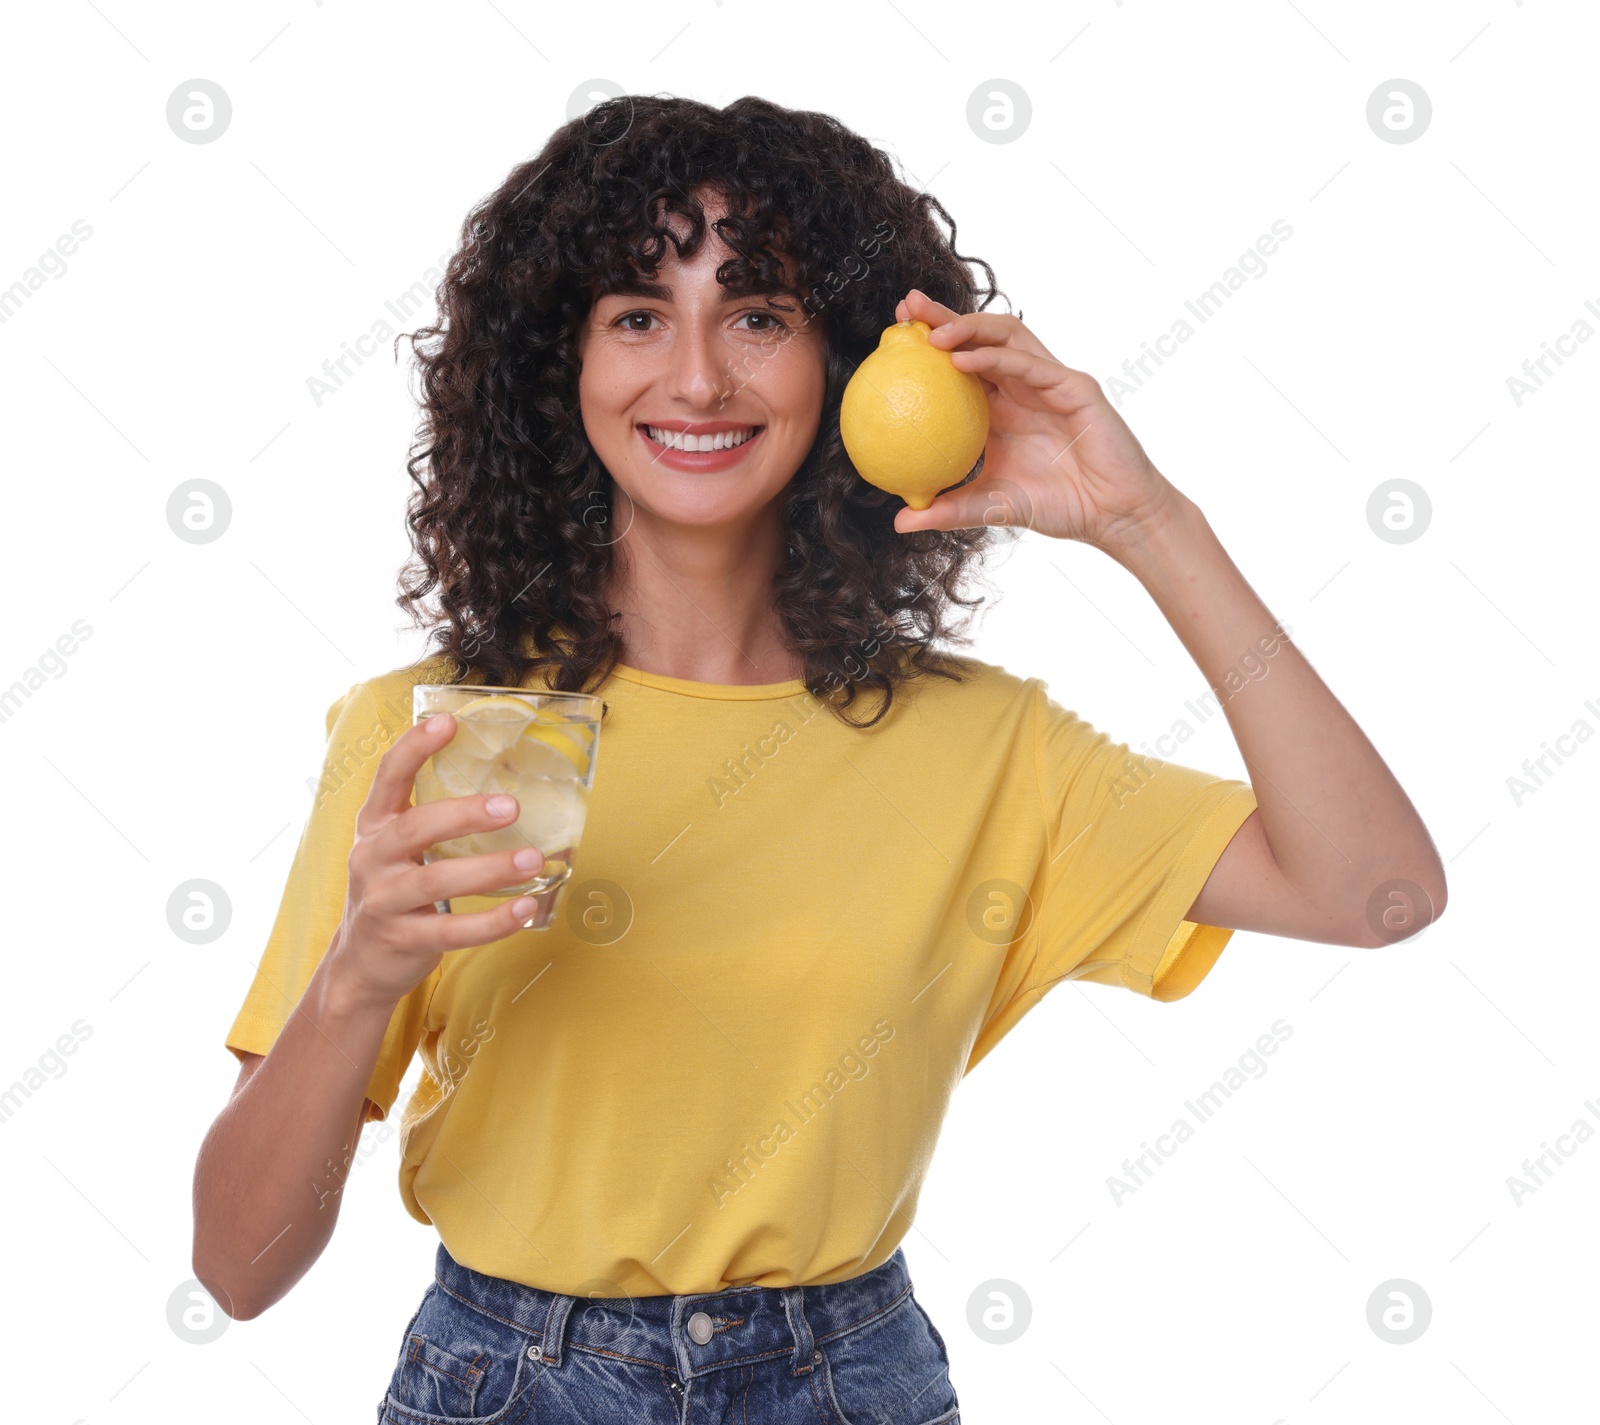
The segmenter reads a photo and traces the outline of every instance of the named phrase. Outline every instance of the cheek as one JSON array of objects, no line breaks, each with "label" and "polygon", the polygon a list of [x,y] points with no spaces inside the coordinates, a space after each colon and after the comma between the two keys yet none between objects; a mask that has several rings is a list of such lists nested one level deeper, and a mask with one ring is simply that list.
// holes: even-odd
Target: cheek
[{"label": "cheek", "polygon": [[772,412],[784,416],[786,424],[812,431],[820,420],[822,400],[826,385],[825,354],[814,346],[791,342],[775,354],[762,370],[756,392]]},{"label": "cheek", "polygon": [[601,350],[591,349],[590,358],[579,370],[578,391],[580,407],[587,418],[609,417],[626,404],[626,393],[630,387],[625,372]]}]

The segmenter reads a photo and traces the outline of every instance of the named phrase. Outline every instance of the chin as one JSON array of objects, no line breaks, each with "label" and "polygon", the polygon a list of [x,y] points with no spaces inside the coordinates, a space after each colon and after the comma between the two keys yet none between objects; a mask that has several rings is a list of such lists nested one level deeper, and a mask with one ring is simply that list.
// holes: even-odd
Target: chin
[{"label": "chin", "polygon": [[628,491],[638,511],[659,524],[706,528],[747,523],[752,520],[781,493],[782,485],[766,492],[754,491],[747,485],[732,486],[728,475],[675,475],[668,481],[656,474]]}]

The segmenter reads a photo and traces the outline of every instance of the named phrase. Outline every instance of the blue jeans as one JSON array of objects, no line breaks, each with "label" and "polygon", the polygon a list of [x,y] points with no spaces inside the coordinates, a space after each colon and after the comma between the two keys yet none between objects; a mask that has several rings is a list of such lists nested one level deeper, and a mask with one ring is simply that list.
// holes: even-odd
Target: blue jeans
[{"label": "blue jeans", "polygon": [[476,1272],[457,1263],[440,1243],[435,1278],[407,1326],[388,1390],[378,1409],[379,1425],[442,1425],[456,1420],[522,1425],[681,1425],[735,1421],[763,1425],[960,1425],[944,1340],[914,1296],[902,1249],[873,1271],[836,1283],[798,1288],[737,1287],[710,1294],[624,1298],[574,1298]]}]

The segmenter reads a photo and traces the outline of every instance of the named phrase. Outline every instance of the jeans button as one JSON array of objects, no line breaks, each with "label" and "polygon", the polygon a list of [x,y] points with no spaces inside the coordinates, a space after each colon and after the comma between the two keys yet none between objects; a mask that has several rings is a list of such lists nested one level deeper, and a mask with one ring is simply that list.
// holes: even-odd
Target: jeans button
[{"label": "jeans button", "polygon": [[703,1345],[710,1341],[714,1333],[712,1318],[704,1311],[697,1311],[689,1317],[687,1324],[688,1334],[695,1343]]}]

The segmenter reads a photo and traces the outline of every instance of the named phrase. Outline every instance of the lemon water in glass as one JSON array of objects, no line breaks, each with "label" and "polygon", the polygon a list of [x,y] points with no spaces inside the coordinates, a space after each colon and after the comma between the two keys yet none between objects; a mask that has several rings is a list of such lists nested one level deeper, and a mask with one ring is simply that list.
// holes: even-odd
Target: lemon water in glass
[{"label": "lemon water in glass", "polygon": [[[540,871],[520,882],[480,894],[495,900],[526,894],[538,897],[539,905],[523,929],[548,929],[562,887],[567,883],[586,820],[588,800],[594,779],[602,707],[598,695],[459,684],[418,684],[413,691],[414,723],[447,711],[457,720],[451,741],[424,762],[415,779],[415,802],[419,805],[449,797],[504,793],[518,798],[519,817],[509,826],[447,839],[426,849],[424,862],[536,847],[546,859]],[[448,913],[449,901],[440,901],[435,908]]]}]

